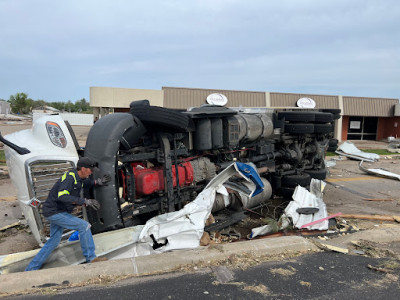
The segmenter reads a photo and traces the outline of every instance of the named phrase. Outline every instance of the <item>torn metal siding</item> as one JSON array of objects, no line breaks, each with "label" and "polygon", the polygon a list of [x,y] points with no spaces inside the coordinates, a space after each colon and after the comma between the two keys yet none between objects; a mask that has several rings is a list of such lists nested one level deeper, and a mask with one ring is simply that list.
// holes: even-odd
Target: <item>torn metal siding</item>
[{"label": "torn metal siding", "polygon": [[271,107],[297,107],[296,102],[301,98],[309,98],[313,99],[316,103],[316,108],[339,108],[339,96],[322,95],[302,94],[280,93],[270,93],[271,103]]},{"label": "torn metal siding", "polygon": [[[302,186],[297,186],[293,195],[293,201],[291,201],[285,209],[283,217],[282,228],[286,228],[288,226],[289,222],[287,218],[290,218],[295,228],[306,228],[310,230],[328,230],[328,215],[326,206],[322,199],[323,195],[323,191],[326,185],[326,183],[320,180],[312,179],[310,186],[311,193]],[[318,208],[318,211],[312,214],[303,214],[298,212],[298,208]],[[322,222],[315,222],[320,220]]]},{"label": "torn metal siding", "polygon": [[343,97],[343,107],[345,115],[354,116],[364,116],[387,117],[392,117],[394,110],[394,105],[399,103],[399,99],[383,98],[378,98],[356,97]]},{"label": "torn metal siding", "polygon": [[228,107],[237,107],[241,106],[248,107],[265,107],[266,103],[265,92],[254,92],[240,91],[224,90],[202,89],[181,88],[163,87],[164,95],[164,107],[180,109],[186,109],[190,107],[197,107],[206,104],[206,99],[208,95],[215,93],[220,93],[224,95],[228,98]]}]

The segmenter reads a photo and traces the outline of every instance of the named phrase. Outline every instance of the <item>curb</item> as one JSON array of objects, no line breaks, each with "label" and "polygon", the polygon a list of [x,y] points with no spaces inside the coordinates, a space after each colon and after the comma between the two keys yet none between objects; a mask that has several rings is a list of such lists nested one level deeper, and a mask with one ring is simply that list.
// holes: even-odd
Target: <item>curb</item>
[{"label": "curb", "polygon": [[0,275],[0,290],[2,293],[21,292],[36,288],[55,286],[82,282],[102,276],[116,276],[133,275],[137,276],[158,273],[169,272],[177,269],[185,265],[189,265],[203,262],[209,264],[213,262],[226,260],[230,255],[243,255],[248,254],[256,256],[269,256],[289,254],[295,254],[318,250],[318,247],[303,237],[291,236],[284,237],[264,239],[211,246],[190,250],[183,250],[153,255],[125,259],[113,260],[91,264],[85,264],[72,266],[68,266],[54,269],[45,269],[36,271],[15,273]]}]

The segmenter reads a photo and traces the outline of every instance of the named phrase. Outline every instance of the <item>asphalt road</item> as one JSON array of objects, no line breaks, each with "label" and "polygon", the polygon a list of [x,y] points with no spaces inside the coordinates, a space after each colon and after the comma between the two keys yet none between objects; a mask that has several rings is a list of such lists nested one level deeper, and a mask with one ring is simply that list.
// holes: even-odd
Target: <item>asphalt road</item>
[{"label": "asphalt road", "polygon": [[[398,279],[400,272],[400,267],[388,258],[375,258],[353,255],[347,255],[331,252],[319,252],[284,261],[263,263],[254,267],[243,270],[239,268],[233,269],[225,267],[214,267],[189,274],[174,274],[125,279],[119,282],[107,285],[53,290],[50,286],[40,294],[35,294],[6,297],[5,299],[99,299],[231,299],[384,299],[399,299],[400,285]],[[386,272],[374,271],[374,267],[386,268]]]}]

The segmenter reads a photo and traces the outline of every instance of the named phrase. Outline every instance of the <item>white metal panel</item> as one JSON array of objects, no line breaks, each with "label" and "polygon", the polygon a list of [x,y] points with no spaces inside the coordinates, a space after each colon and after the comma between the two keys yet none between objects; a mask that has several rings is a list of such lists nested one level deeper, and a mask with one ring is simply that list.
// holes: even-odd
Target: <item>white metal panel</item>
[{"label": "white metal panel", "polygon": [[93,125],[94,118],[93,114],[89,114],[69,113],[60,113],[60,116],[65,120],[63,121],[67,121],[71,124],[69,125],[76,125],[89,126]]},{"label": "white metal panel", "polygon": [[46,112],[33,112],[33,122],[34,122],[39,118],[46,115],[60,115],[64,121],[68,121],[71,125],[76,125],[89,126],[93,125],[94,118],[93,114],[68,113]]}]

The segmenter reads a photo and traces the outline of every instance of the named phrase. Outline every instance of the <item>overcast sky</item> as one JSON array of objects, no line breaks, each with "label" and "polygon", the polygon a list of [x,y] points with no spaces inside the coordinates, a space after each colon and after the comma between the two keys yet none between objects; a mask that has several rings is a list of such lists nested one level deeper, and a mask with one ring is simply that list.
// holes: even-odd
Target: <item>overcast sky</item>
[{"label": "overcast sky", "polygon": [[25,92],[34,100],[42,99],[48,102],[89,99],[89,86],[99,86],[161,90],[162,86],[280,92],[400,98],[400,0],[285,0],[274,1],[260,0],[148,0],[144,1],[128,0],[78,0],[55,1],[51,0],[0,0],[0,98],[8,100],[10,96],[18,92]]}]

